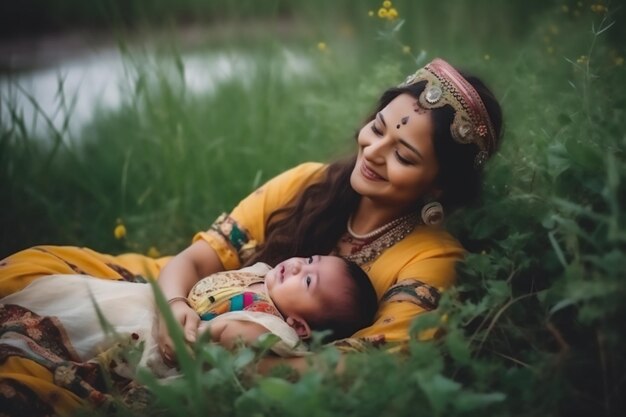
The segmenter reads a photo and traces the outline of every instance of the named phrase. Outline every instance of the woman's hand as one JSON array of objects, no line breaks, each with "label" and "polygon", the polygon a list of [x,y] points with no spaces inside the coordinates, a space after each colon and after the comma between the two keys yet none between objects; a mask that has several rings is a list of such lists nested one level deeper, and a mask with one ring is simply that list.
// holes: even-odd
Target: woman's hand
[{"label": "woman's hand", "polygon": [[[167,300],[177,297],[186,297],[193,286],[200,278],[223,270],[223,267],[215,251],[205,241],[197,241],[170,260],[161,272],[157,281]],[[179,323],[188,342],[194,342],[196,338],[198,325],[200,320],[196,312],[181,300],[173,302],[170,306],[175,319]],[[165,322],[159,317],[156,339],[162,356],[166,363],[172,365],[175,361],[174,347]]]},{"label": "woman's hand", "polygon": [[[196,342],[198,327],[200,323],[200,318],[196,312],[181,300],[173,303],[170,305],[175,320],[182,326],[185,339],[188,343],[192,343]],[[168,331],[165,320],[159,315],[159,322],[157,340],[159,347],[159,351],[166,364],[172,366],[176,363],[176,359],[174,345]]]},{"label": "woman's hand", "polygon": [[[315,355],[304,357],[299,357],[283,358],[272,356],[266,356],[260,359],[255,370],[262,375],[269,375],[273,369],[279,366],[289,366],[297,375],[301,376],[308,371],[316,368],[316,353]],[[344,373],[346,366],[346,354],[342,353],[340,356],[334,371],[338,376]]]}]

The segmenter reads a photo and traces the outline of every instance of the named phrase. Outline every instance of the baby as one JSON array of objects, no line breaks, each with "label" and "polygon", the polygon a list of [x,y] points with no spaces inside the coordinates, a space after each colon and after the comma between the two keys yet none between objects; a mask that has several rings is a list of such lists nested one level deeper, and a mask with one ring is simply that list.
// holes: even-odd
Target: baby
[{"label": "baby", "polygon": [[[337,256],[315,256],[306,258],[291,258],[271,268],[264,264],[258,264],[241,270],[220,272],[200,280],[190,292],[189,296],[172,299],[169,303],[186,302],[197,311],[202,320],[198,331],[210,331],[213,340],[230,348],[240,339],[250,343],[266,332],[279,335],[281,347],[275,353],[287,355],[298,352],[300,339],[308,338],[312,330],[330,330],[333,338],[343,338],[370,324],[377,308],[377,297],[368,277],[357,265]],[[151,286],[146,284],[100,279],[83,275],[52,275],[38,279],[22,290],[0,300],[0,304],[15,304],[25,308],[40,316],[52,316],[68,337],[74,351],[80,360],[87,361],[113,345],[112,338],[103,331],[98,309],[117,334],[133,335],[133,339],[146,342],[141,363],[158,373],[166,374],[154,337],[158,314]],[[1,342],[12,345],[11,337],[3,337]],[[21,336],[13,341],[20,345]]]},{"label": "baby", "polygon": [[[298,339],[307,339],[313,330],[330,330],[331,334],[326,340],[331,340],[348,337],[358,330],[371,324],[377,307],[375,292],[367,275],[354,263],[339,257],[318,255],[305,258],[290,258],[273,268],[261,263],[241,270],[221,272],[200,280],[192,289],[187,300],[180,298],[169,301],[186,301],[200,316],[203,321],[212,320],[208,323],[204,322],[200,325],[199,332],[210,328],[213,340],[230,347],[238,337],[246,341],[256,340],[260,334],[271,332],[279,334],[268,325],[269,317],[265,316],[263,322],[254,319],[249,315],[221,314],[234,311],[257,312],[276,317],[291,327]],[[257,325],[242,326],[234,324],[232,320],[253,322]]]}]

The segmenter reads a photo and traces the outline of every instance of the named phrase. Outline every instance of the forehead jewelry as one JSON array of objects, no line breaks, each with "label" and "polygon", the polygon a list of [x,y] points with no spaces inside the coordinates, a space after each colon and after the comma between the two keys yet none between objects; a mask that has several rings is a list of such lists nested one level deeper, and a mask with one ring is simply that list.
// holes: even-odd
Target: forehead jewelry
[{"label": "forehead jewelry", "polygon": [[474,144],[478,147],[479,151],[475,158],[474,163],[476,168],[482,167],[490,155],[495,151],[497,138],[488,113],[481,98],[476,90],[460,73],[444,60],[437,58],[407,78],[400,86],[402,87],[414,84],[421,81],[426,81],[426,85],[418,100],[418,106],[424,109],[433,109],[449,105],[453,108],[455,113],[453,122],[451,126],[451,135],[456,142],[464,144]]},{"label": "forehead jewelry", "polygon": [[403,117],[401,119],[401,125],[400,123],[397,124],[396,127],[398,130],[401,126],[402,123],[402,125],[406,125],[408,123],[409,117],[407,116]]}]

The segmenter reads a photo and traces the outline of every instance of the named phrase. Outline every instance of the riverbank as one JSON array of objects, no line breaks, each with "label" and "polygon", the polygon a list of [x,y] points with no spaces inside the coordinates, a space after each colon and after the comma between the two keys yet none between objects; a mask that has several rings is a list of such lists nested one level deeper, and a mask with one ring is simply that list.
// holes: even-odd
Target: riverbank
[{"label": "riverbank", "polygon": [[310,30],[287,19],[261,21],[257,20],[243,26],[234,22],[180,26],[169,29],[150,29],[129,31],[101,30],[79,30],[32,35],[25,35],[8,38],[0,38],[0,74],[11,74],[53,66],[95,52],[114,49],[126,45],[154,49],[167,45],[188,50],[214,45],[245,43],[261,39],[303,39],[310,34]]}]

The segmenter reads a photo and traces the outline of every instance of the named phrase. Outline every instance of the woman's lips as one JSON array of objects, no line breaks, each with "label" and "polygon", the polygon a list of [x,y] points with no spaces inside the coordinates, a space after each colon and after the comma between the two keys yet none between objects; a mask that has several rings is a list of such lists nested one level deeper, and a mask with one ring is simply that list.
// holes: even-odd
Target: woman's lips
[{"label": "woman's lips", "polygon": [[374,171],[367,167],[367,165],[363,162],[362,162],[360,167],[360,171],[363,176],[367,179],[373,181],[385,181],[385,179]]}]

